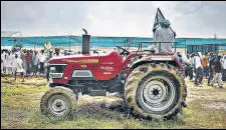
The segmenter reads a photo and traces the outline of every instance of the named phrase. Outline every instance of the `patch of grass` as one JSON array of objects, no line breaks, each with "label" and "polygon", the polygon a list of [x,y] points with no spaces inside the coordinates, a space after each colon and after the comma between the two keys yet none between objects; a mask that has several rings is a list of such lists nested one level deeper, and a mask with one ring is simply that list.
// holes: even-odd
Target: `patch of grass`
[{"label": "patch of grass", "polygon": [[[80,98],[78,102],[78,111],[76,116],[72,118],[68,119],[60,119],[47,117],[41,114],[39,105],[41,96],[49,89],[45,79],[41,79],[31,78],[28,83],[24,83],[19,80],[15,82],[12,77],[8,79],[0,78],[5,82],[1,82],[1,128],[9,128],[7,129],[16,128],[29,128],[34,129],[39,128],[43,129],[48,128],[60,128],[83,129],[81,128],[92,129],[94,128],[99,129],[109,129],[113,128],[120,129],[133,129],[174,128],[226,128],[226,112],[221,109],[215,109],[207,106],[211,104],[219,102],[226,103],[226,96],[225,98],[226,89],[220,89],[216,87],[209,87],[205,86],[201,88],[193,86],[193,82],[186,81],[188,88],[188,95],[187,99],[188,103],[188,107],[183,109],[183,111],[172,119],[165,121],[156,119],[151,121],[147,120],[137,119],[132,116],[128,118],[122,117],[123,113],[122,112],[105,109],[100,107],[102,102],[106,102],[110,99],[121,100],[114,97],[91,97],[85,96]],[[39,81],[39,84],[35,83]],[[25,82],[28,80],[27,78]]]},{"label": "patch of grass", "polygon": [[195,101],[193,101],[184,111],[184,121],[185,121],[187,125],[192,126],[192,128],[218,128],[223,129],[221,128],[226,128],[225,120],[226,114],[224,110],[221,110],[211,109],[207,107],[205,108],[202,107],[202,104],[208,104],[212,101],[197,100]]}]

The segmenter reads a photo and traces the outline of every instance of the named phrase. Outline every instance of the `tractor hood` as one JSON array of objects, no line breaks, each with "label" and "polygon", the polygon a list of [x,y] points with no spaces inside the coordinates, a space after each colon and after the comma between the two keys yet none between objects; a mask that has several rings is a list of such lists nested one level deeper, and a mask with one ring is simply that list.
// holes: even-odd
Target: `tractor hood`
[{"label": "tractor hood", "polygon": [[100,59],[105,61],[106,59],[108,60],[112,60],[112,61],[116,60],[121,63],[122,61],[121,55],[120,57],[116,52],[110,52],[112,53],[98,54],[81,54],[77,55],[65,56],[54,57],[49,60],[48,63],[53,64],[95,64],[99,63]]},{"label": "tractor hood", "polygon": [[51,64],[51,63],[62,64],[67,64],[82,63],[98,63],[99,61],[98,57],[100,56],[96,55],[84,54],[80,54],[78,55],[63,56],[55,57],[52,58],[47,62]]}]

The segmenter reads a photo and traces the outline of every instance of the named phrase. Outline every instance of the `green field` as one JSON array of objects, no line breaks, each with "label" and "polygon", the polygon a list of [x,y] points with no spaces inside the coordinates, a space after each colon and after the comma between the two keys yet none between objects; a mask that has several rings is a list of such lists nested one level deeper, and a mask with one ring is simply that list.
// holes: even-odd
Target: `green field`
[{"label": "green field", "polygon": [[[14,81],[13,78],[9,78],[1,77],[1,128],[10,129],[19,128],[88,128],[86,129],[95,128],[120,128],[125,129],[130,128],[134,129],[141,128],[147,129],[152,128],[193,128],[191,129],[200,128],[215,128],[226,129],[226,88],[222,89],[215,87],[208,87],[206,84],[206,79],[204,82],[204,87],[195,87],[191,81],[186,81],[188,88],[188,96],[186,100],[188,107],[183,109],[182,113],[178,114],[178,116],[173,119],[167,121],[157,120],[152,120],[152,121],[137,119],[132,116],[130,117],[122,117],[123,113],[115,110],[111,110],[103,108],[99,105],[104,103],[108,104],[113,101],[116,102],[122,100],[115,97],[97,97],[83,96],[79,99],[78,104],[78,112],[76,116],[70,119],[62,119],[48,118],[41,114],[39,104],[41,96],[46,92],[49,88],[45,79],[39,78],[26,78],[24,83],[19,81],[21,80]],[[226,83],[223,84],[226,86]]]}]

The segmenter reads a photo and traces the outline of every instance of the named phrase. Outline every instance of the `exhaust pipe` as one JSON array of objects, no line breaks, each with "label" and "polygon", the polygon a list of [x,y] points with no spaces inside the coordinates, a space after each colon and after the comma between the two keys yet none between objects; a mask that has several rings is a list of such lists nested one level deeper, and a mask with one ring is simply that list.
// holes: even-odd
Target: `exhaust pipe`
[{"label": "exhaust pipe", "polygon": [[82,42],[83,40],[82,47],[82,54],[90,54],[90,38],[91,36],[87,34],[87,32],[84,28],[83,30],[85,33],[86,34],[82,35]]}]

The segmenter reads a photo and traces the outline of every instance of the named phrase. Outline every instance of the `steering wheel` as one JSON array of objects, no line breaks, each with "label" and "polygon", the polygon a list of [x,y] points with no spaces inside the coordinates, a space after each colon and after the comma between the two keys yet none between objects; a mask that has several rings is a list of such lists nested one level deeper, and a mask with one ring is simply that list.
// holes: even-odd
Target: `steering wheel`
[{"label": "steering wheel", "polygon": [[131,53],[129,51],[119,46],[116,46],[116,48],[117,48],[120,55],[129,55]]}]

